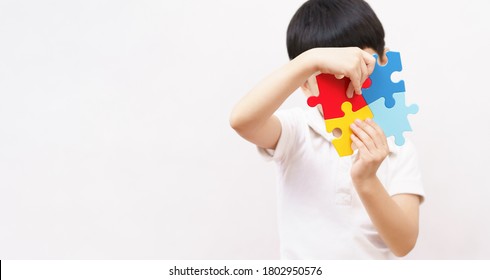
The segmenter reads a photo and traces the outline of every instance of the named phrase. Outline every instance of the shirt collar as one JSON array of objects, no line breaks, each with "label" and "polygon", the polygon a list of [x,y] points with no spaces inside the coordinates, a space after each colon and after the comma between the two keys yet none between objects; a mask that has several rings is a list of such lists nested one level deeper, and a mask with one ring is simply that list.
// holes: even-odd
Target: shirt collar
[{"label": "shirt collar", "polygon": [[325,121],[319,111],[316,107],[310,107],[306,109],[306,119],[307,123],[311,129],[324,138],[329,142],[330,142],[335,138],[332,133],[327,133],[325,125]]}]

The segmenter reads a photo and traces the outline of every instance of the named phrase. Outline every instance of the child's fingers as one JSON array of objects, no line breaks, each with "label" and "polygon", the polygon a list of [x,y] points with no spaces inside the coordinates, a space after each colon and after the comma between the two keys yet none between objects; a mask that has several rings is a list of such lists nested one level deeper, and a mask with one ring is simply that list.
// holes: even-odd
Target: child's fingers
[{"label": "child's fingers", "polygon": [[363,143],[367,148],[370,151],[375,151],[376,147],[374,142],[370,135],[364,131],[364,129],[360,127],[362,125],[361,121],[357,120],[352,124],[351,123],[351,128],[354,133]]},{"label": "child's fingers", "polygon": [[[362,92],[362,85],[366,79],[367,79],[374,69],[374,65],[375,61],[374,57],[372,56],[368,53],[362,50],[361,51],[361,56],[359,60],[359,63],[357,71],[357,75],[356,79],[351,78],[352,81],[354,79],[354,85],[355,93],[357,94],[361,94]],[[368,57],[365,56],[368,55]]]},{"label": "child's fingers", "polygon": [[[354,59],[347,64],[348,66],[342,71],[342,75],[347,76],[350,80],[349,86],[346,92],[346,97],[351,98],[355,92],[355,94],[362,94],[362,86],[365,81],[373,71],[376,62],[373,56],[366,52],[357,48],[354,54]],[[341,76],[340,74],[335,75],[337,78]]]},{"label": "child's fingers", "polygon": [[372,55],[365,51],[362,51],[363,58],[366,66],[367,66],[367,71],[369,76],[374,70],[376,62],[376,60],[373,55]]},{"label": "child's fingers", "polygon": [[366,123],[375,129],[378,135],[379,135],[379,139],[380,139],[383,146],[384,147],[388,147],[388,145],[386,137],[383,130],[382,130],[380,126],[371,119],[366,119]]},{"label": "child's fingers", "polygon": [[354,134],[351,134],[351,138],[353,142],[359,150],[360,154],[364,155],[368,155],[369,153],[369,151],[365,144]]},{"label": "child's fingers", "polygon": [[360,81],[361,87],[358,92],[355,93],[360,94],[362,93],[362,86],[367,78],[369,77],[367,66],[365,63],[361,62],[361,79]]},{"label": "child's fingers", "polygon": [[347,90],[346,91],[346,95],[348,98],[352,98],[354,94],[354,87],[352,81],[351,81],[348,86]]},{"label": "child's fingers", "polygon": [[355,93],[359,94],[360,93],[362,84],[361,85],[362,73],[362,66],[361,66],[363,63],[361,57],[356,57],[354,64],[349,67],[347,71],[347,75],[350,79]]},{"label": "child's fingers", "polygon": [[384,147],[383,138],[383,134],[380,134],[379,131],[374,128],[370,123],[375,123],[370,119],[369,118],[365,120],[367,121],[359,122],[358,126],[362,129],[363,129],[366,134],[368,134],[373,141],[377,149],[383,149]]},{"label": "child's fingers", "polygon": [[350,78],[354,93],[359,94],[360,94],[361,90],[361,75],[362,77],[361,70],[359,69],[354,69],[349,78]]}]

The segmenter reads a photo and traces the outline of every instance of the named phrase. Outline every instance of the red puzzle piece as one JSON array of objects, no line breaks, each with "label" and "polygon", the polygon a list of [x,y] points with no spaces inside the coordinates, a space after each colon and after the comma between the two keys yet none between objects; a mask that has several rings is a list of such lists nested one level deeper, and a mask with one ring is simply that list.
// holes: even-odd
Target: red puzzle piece
[{"label": "red puzzle piece", "polygon": [[[342,104],[349,101],[352,105],[352,111],[354,112],[368,105],[362,95],[353,94],[355,95],[351,98],[347,98],[346,91],[351,80],[346,77],[338,80],[334,75],[326,74],[321,74],[316,76],[319,92],[319,96],[312,96],[308,98],[307,102],[310,107],[316,107],[319,103],[322,107],[324,120],[343,117],[344,113],[341,109]],[[362,87],[367,89],[371,84],[371,80],[368,78],[364,83]]]}]

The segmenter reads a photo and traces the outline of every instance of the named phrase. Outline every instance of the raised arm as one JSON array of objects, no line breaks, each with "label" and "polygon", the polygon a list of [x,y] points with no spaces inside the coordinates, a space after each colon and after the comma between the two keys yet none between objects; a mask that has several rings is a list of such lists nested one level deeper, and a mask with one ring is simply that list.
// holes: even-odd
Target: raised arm
[{"label": "raised arm", "polygon": [[359,148],[359,153],[353,164],[351,172],[352,181],[367,212],[371,220],[378,231],[381,237],[394,254],[399,257],[407,254],[414,248],[418,236],[419,222],[419,209],[420,199],[418,195],[410,194],[399,194],[394,196],[390,196],[376,175],[376,171],[389,152],[387,141],[382,129],[375,123],[369,119],[365,121],[356,121],[351,127],[354,133],[351,137],[354,143]]},{"label": "raised arm", "polygon": [[352,91],[360,93],[362,84],[374,68],[375,59],[370,54],[358,48],[351,48],[316,48],[305,52],[274,72],[262,81],[240,100],[233,110],[230,117],[230,125],[244,138],[260,147],[267,148],[275,148],[281,133],[281,126],[279,121],[273,114],[280,106],[295,90],[306,82],[310,76],[319,73],[326,73],[347,76],[352,80],[347,95],[352,95]]}]

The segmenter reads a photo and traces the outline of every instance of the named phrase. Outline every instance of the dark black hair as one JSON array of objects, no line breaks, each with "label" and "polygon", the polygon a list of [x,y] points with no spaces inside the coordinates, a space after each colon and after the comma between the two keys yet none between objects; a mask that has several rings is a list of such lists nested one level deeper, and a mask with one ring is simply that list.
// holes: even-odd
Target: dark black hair
[{"label": "dark black hair", "polygon": [[362,0],[309,0],[299,8],[290,21],[287,32],[287,46],[289,58],[292,59],[304,52],[310,49],[318,47],[357,47],[362,48],[369,47],[376,51],[378,55],[382,55],[385,47],[383,26],[372,9],[369,4]]}]

